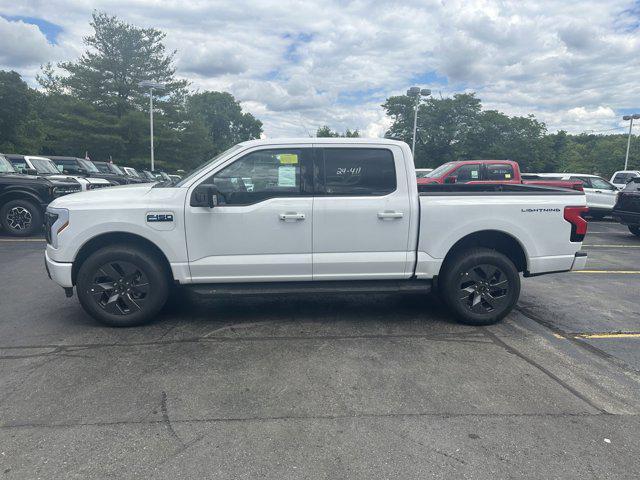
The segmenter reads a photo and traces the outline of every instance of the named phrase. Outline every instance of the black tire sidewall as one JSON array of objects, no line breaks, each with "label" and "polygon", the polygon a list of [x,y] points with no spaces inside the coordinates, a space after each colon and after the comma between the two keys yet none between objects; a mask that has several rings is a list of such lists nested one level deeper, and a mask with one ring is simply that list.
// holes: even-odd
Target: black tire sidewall
[{"label": "black tire sidewall", "polygon": [[[32,235],[42,228],[43,222],[43,217],[40,208],[33,202],[29,200],[19,199],[6,202],[0,209],[0,223],[4,231],[9,235],[19,237],[28,236]],[[31,213],[32,219],[30,228],[23,230],[14,230],[9,227],[6,217],[9,211],[13,208],[19,206],[26,209]]]},{"label": "black tire sidewall", "polygon": [[[169,292],[169,281],[161,260],[155,256],[135,247],[123,245],[115,245],[100,249],[89,256],[81,265],[77,275],[76,288],[80,303],[87,313],[100,322],[110,326],[123,327],[138,326],[152,321],[160,311],[167,300]],[[145,274],[150,285],[149,295],[142,310],[128,315],[116,315],[108,313],[97,304],[89,292],[95,273],[99,267],[110,261],[125,261],[133,264]]]},{"label": "black tire sidewall", "polygon": [[[441,278],[440,289],[444,301],[461,322],[470,325],[489,325],[497,322],[506,316],[513,308],[517,302],[520,294],[520,276],[513,262],[503,254],[494,250],[483,248],[478,248],[457,255],[443,267],[445,271]],[[488,264],[500,268],[506,275],[509,282],[509,298],[505,306],[501,310],[485,314],[477,314],[465,308],[458,300],[459,291],[458,286],[459,275],[480,264]]]},{"label": "black tire sidewall", "polygon": [[627,227],[631,233],[636,236],[640,236],[640,225],[636,225],[632,226],[631,225]]}]

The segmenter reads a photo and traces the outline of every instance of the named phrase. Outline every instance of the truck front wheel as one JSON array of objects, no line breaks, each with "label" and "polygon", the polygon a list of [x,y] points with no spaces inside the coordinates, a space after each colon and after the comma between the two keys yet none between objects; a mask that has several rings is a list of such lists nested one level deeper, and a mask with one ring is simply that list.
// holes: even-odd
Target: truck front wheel
[{"label": "truck front wheel", "polygon": [[157,315],[166,302],[169,291],[169,280],[161,261],[154,255],[135,247],[124,245],[113,245],[102,248],[90,255],[81,265],[77,276],[76,287],[80,302],[85,311],[100,322],[110,326],[125,327],[141,325],[150,321]]},{"label": "truck front wheel", "polygon": [[18,199],[7,202],[0,209],[0,223],[4,229],[9,235],[16,236],[29,236],[35,233],[42,228],[43,223],[42,214],[38,206],[28,200]]},{"label": "truck front wheel", "polygon": [[456,316],[463,323],[473,325],[489,325],[497,322],[507,315],[514,307],[519,297],[520,291],[520,279],[518,271],[512,261],[503,254],[489,248],[475,248],[458,253],[443,266],[443,273],[440,279],[440,292],[445,302]]}]

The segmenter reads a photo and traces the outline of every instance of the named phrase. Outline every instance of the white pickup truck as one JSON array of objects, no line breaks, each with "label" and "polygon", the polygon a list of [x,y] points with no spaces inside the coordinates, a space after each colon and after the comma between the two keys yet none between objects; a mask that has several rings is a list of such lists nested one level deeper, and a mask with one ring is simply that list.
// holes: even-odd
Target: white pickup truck
[{"label": "white pickup truck", "polygon": [[406,143],[383,139],[304,139],[248,141],[237,145],[217,156],[175,185],[129,185],[65,196],[52,202],[46,212],[46,264],[50,277],[71,296],[75,285],[80,302],[88,313],[109,326],[128,326],[144,323],[158,315],[174,285],[186,286],[206,294],[264,294],[290,292],[343,292],[436,291],[460,321],[481,326],[498,321],[513,308],[520,294],[520,272],[527,276],[585,268],[586,254],[579,251],[586,231],[584,193],[525,185],[430,185],[418,192],[412,155]]}]

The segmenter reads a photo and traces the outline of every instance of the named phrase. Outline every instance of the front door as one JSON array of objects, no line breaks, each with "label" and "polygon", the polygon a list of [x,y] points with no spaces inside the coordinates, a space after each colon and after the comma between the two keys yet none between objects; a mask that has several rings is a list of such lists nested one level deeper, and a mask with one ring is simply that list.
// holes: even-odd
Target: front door
[{"label": "front door", "polygon": [[316,151],[315,167],[316,193],[313,210],[313,280],[399,279],[410,276],[409,259],[409,229],[411,218],[411,203],[401,150],[397,148],[324,146]]},{"label": "front door", "polygon": [[186,235],[191,276],[194,283],[219,282],[291,281],[312,280],[312,238],[313,206],[311,169],[312,149],[293,146],[280,149],[257,149],[224,166],[198,185],[205,184],[214,185],[219,192],[219,204],[212,208],[189,206],[189,198],[196,185],[191,187],[185,209]]}]

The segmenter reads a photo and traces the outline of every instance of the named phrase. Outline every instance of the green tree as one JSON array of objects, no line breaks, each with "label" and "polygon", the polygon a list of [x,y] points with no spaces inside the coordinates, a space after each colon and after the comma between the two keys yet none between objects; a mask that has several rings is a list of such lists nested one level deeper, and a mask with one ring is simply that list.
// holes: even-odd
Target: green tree
[{"label": "green tree", "polygon": [[344,133],[340,133],[336,131],[332,131],[330,127],[325,125],[317,129],[316,133],[316,137],[321,138],[325,137],[326,138],[334,137],[335,138],[341,137],[346,138],[356,138],[360,137],[360,133],[358,129],[353,130],[347,129]]},{"label": "green tree", "polygon": [[0,71],[0,151],[7,153],[20,152],[35,152],[39,151],[43,135],[43,127],[37,113],[36,104],[38,100],[38,93],[28,87],[16,71]]},{"label": "green tree", "polygon": [[187,81],[175,79],[175,70],[173,63],[175,52],[167,53],[163,41],[166,35],[156,28],[140,28],[122,21],[103,12],[94,11],[90,24],[94,30],[94,34],[84,38],[84,43],[88,48],[77,61],[60,63],[59,67],[66,73],[62,76],[57,77],[45,69],[40,77],[44,86],[51,89],[62,88],[71,95],[119,117],[134,108],[143,109],[147,103],[145,98],[146,90],[138,85],[142,81],[164,82],[163,96],[158,102],[158,109],[173,110],[179,109],[186,93]]},{"label": "green tree", "polygon": [[228,92],[206,91],[187,96],[187,117],[196,125],[201,125],[205,127],[208,139],[211,143],[211,155],[216,154],[239,142],[259,138],[262,132],[262,122],[254,117],[251,113],[243,112],[239,102]]}]

